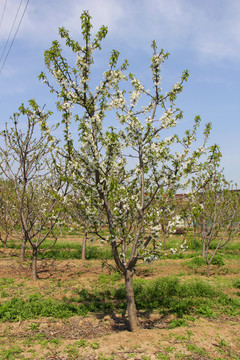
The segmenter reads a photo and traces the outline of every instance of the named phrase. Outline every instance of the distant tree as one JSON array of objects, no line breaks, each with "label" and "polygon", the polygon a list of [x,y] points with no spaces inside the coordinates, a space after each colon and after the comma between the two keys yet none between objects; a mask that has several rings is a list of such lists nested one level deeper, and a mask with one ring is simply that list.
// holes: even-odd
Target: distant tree
[{"label": "distant tree", "polygon": [[[162,214],[159,204],[162,198],[177,191],[182,185],[182,179],[193,171],[203,150],[203,146],[191,152],[191,145],[196,139],[196,134],[201,118],[196,117],[193,129],[186,132],[182,139],[172,133],[172,129],[182,117],[182,112],[174,106],[177,96],[183,89],[183,83],[187,80],[188,72],[184,72],[180,80],[165,94],[161,94],[161,66],[170,55],[162,50],[158,51],[156,43],[152,43],[153,53],[150,66],[152,74],[153,90],[149,91],[132,73],[126,75],[127,61],[118,67],[119,53],[114,49],[111,54],[108,67],[96,88],[93,87],[99,77],[90,74],[94,61],[93,52],[101,49],[101,42],[107,34],[107,28],[103,26],[92,40],[91,35],[91,27],[90,16],[86,10],[81,16],[83,44],[71,39],[66,28],[60,28],[59,33],[76,57],[74,65],[65,58],[59,42],[54,40],[51,48],[45,52],[45,63],[48,70],[58,84],[54,86],[43,72],[40,77],[58,97],[57,109],[62,113],[63,132],[65,141],[64,149],[57,150],[68,160],[70,171],[69,183],[76,179],[86,207],[91,206],[93,218],[96,224],[101,210],[110,234],[102,236],[95,225],[95,232],[102,240],[110,242],[117,270],[123,274],[125,279],[127,307],[130,327],[135,332],[139,327],[133,287],[133,277],[138,260],[152,261],[163,252],[159,240],[161,233],[160,221]],[[204,145],[210,130],[210,125],[206,125]],[[166,129],[171,129],[171,137],[166,137]],[[171,150],[175,143],[181,152]],[[75,119],[77,128],[71,128],[73,119]]]},{"label": "distant tree", "polygon": [[[56,242],[56,237],[53,232],[54,227],[57,222],[57,217],[56,212],[59,208],[58,193],[62,187],[60,179],[56,177],[49,167],[50,161],[49,155],[51,152],[51,135],[45,132],[39,130],[38,123],[47,120],[49,114],[39,110],[39,108],[33,99],[29,102],[31,108],[27,108],[23,105],[19,108],[19,112],[14,114],[12,120],[13,126],[9,128],[7,124],[5,130],[1,132],[2,146],[0,146],[0,154],[1,158],[0,165],[1,172],[4,178],[14,191],[14,195],[9,200],[5,195],[4,206],[5,214],[9,217],[11,224],[11,229],[19,240],[21,240],[21,253],[20,258],[23,262],[25,258],[25,253],[27,242],[32,246],[32,276],[35,281],[37,278],[37,255],[41,245],[50,235],[54,237],[53,244]],[[26,117],[26,121],[21,120],[22,117]]]},{"label": "distant tree", "polygon": [[205,257],[207,265],[207,275],[209,276],[210,266],[218,250],[227,246],[232,239],[239,233],[240,221],[240,194],[232,188],[231,184],[227,182],[220,168],[221,153],[219,147],[216,145],[211,148],[211,152],[207,160],[202,166],[202,170],[198,177],[194,177],[192,185],[191,210],[192,218],[195,224],[195,230],[198,234],[198,236],[202,243],[202,256]]},{"label": "distant tree", "polygon": [[5,249],[7,248],[7,242],[9,238],[12,233],[12,224],[14,224],[14,228],[18,223],[18,219],[17,221],[16,213],[12,207],[12,210],[10,214],[7,210],[9,202],[10,203],[14,201],[14,198],[15,194],[13,186],[11,186],[11,183],[7,180],[0,179],[0,240],[2,243]]},{"label": "distant tree", "polygon": [[[93,212],[91,204],[87,206],[82,193],[78,189],[79,186],[75,183],[73,186],[73,183],[71,184],[72,188],[70,192],[69,190],[68,196],[64,198],[63,212],[66,214],[63,216],[65,225],[73,232],[78,235],[82,236],[82,246],[81,259],[86,261],[86,251],[87,241],[91,239],[92,240],[94,239],[95,229],[99,232],[101,225],[101,221],[100,217],[102,212],[99,212],[99,216],[97,218],[94,211]],[[106,222],[102,222],[103,224]]]}]

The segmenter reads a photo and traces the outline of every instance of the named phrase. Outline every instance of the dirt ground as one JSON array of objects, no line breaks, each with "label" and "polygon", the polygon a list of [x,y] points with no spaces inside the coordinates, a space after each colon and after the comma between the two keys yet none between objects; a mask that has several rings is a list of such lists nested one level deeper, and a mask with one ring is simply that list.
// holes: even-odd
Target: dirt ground
[{"label": "dirt ground", "polygon": [[[240,322],[238,317],[232,317],[222,316],[216,319],[198,318],[193,321],[189,321],[187,326],[183,326],[172,329],[168,326],[174,315],[165,316],[156,312],[148,314],[143,312],[139,314],[141,329],[138,333],[129,333],[126,316],[118,314],[107,315],[103,313],[89,315],[85,317],[76,316],[65,320],[46,318],[0,323],[0,359],[53,359],[64,360],[73,359],[100,360],[125,359],[146,360],[191,359],[195,360],[216,359],[240,359]],[[20,263],[17,256],[13,250],[1,250],[0,259],[0,279],[14,279],[14,286],[10,287],[8,296],[23,296],[38,292],[59,299],[72,293],[74,289],[92,284],[101,273],[107,273],[108,269],[102,269],[101,261],[93,260],[86,261],[76,260],[43,260],[39,261],[39,280],[35,282],[31,280],[30,262]],[[185,278],[196,276],[194,272],[188,272],[184,264],[187,260],[167,260],[150,267],[140,267],[137,272],[137,276],[150,278],[169,275],[175,275],[185,271]],[[223,275],[226,282],[238,276],[239,261],[231,261],[233,271]],[[57,287],[52,285],[59,282],[64,285]],[[0,301],[2,304],[6,300],[1,296]],[[200,273],[197,276],[206,276]],[[211,269],[213,276],[215,270]]]}]

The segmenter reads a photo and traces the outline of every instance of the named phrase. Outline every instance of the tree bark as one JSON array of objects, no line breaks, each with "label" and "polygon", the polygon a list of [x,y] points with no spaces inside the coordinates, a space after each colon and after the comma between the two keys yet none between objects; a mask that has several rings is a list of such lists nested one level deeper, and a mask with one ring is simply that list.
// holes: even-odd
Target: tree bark
[{"label": "tree bark", "polygon": [[208,278],[210,275],[210,263],[207,263],[207,271],[206,272]]},{"label": "tree bark", "polygon": [[37,267],[37,249],[33,249],[32,260],[32,278],[34,281],[38,280]]},{"label": "tree bark", "polygon": [[81,260],[86,260],[86,251],[87,235],[87,231],[84,231],[84,234],[82,243],[82,247]]},{"label": "tree bark", "polygon": [[140,329],[139,328],[139,323],[137,315],[137,311],[134,297],[133,280],[133,271],[127,270],[126,269],[125,277],[126,295],[127,305],[127,309],[129,321],[130,329],[133,333]]},{"label": "tree bark", "polygon": [[206,253],[206,245],[205,240],[203,240],[202,247],[202,252],[201,256],[204,257],[205,257]]},{"label": "tree bark", "polygon": [[21,250],[20,257],[20,261],[23,262],[25,261],[25,256],[26,246],[27,240],[24,238],[22,241]]}]

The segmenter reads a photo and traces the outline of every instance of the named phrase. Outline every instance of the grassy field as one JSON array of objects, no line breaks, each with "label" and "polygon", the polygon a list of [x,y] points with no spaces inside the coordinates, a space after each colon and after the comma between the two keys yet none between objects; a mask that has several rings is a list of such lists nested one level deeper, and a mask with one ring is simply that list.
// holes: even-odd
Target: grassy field
[{"label": "grassy field", "polygon": [[[81,261],[81,239],[71,236],[66,236],[59,240],[54,249],[42,254],[39,260],[39,279],[36,283],[31,280],[31,269],[30,252],[26,262],[20,263],[18,259],[19,249],[13,244],[7,249],[0,248],[0,359],[56,359],[60,360],[77,359],[99,360],[122,359],[150,360],[185,359],[240,359],[240,258],[240,242],[236,241],[217,255],[210,269],[210,278],[206,277],[206,266],[200,255],[200,244],[191,244],[187,252],[163,258],[150,265],[142,264],[137,268],[134,285],[136,302],[142,329],[137,334],[129,332],[126,315],[124,282],[121,275],[102,265],[101,257],[107,259],[109,264],[113,264],[109,247],[96,244],[89,245],[87,249],[87,261]],[[173,238],[167,246],[171,247],[180,238]]]}]

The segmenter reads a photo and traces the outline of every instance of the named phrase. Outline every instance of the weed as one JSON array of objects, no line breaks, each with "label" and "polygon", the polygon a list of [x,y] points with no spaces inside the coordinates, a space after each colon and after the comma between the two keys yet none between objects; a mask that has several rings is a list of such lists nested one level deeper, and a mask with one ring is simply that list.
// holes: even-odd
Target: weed
[{"label": "weed", "polygon": [[176,319],[172,320],[169,324],[169,329],[173,329],[177,327],[186,326],[187,324],[186,320],[182,319]]},{"label": "weed", "polygon": [[33,323],[29,325],[29,328],[32,330],[38,330],[40,326],[40,324],[38,323]]},{"label": "weed", "polygon": [[194,345],[195,344],[188,344],[187,347],[188,350],[197,354],[201,355],[205,355],[206,353],[207,352],[203,349]]},{"label": "weed", "polygon": [[49,339],[49,344],[52,344],[58,346],[60,345],[62,341],[60,340],[62,339],[56,338],[53,338]]},{"label": "weed", "polygon": [[200,305],[196,311],[197,314],[203,316],[203,317],[216,318],[217,316],[215,312],[213,311],[212,307],[205,304],[201,304],[203,305]]},{"label": "weed", "polygon": [[[39,252],[39,259],[43,258],[46,259],[56,259],[60,260],[65,259],[81,259],[82,245],[76,242],[70,242],[62,241],[55,244],[54,248],[51,249],[44,252]],[[112,259],[112,252],[110,247],[92,246],[88,246],[86,249],[86,259]],[[50,243],[46,242],[45,247],[49,247]]]},{"label": "weed", "polygon": [[1,298],[5,298],[9,296],[7,292],[4,290],[2,290],[1,293]]},{"label": "weed", "polygon": [[166,350],[168,353],[172,353],[175,349],[176,348],[168,346],[167,345]]},{"label": "weed", "polygon": [[4,287],[10,285],[12,285],[13,284],[15,280],[12,278],[8,278],[2,277],[0,280],[0,284],[1,288],[2,286]]},{"label": "weed", "polygon": [[94,342],[91,344],[91,348],[94,350],[97,350],[99,347],[99,343],[98,342]]},{"label": "weed", "polygon": [[171,358],[169,356],[161,353],[158,353],[157,358],[159,360],[168,360]]},{"label": "weed", "polygon": [[187,333],[188,338],[190,338],[193,334],[192,330],[188,330],[186,331]]},{"label": "weed", "polygon": [[27,300],[25,300],[18,298],[13,298],[0,305],[0,321],[17,321],[20,319],[28,319],[35,318],[41,316],[60,318],[65,318],[76,315],[84,315],[87,313],[87,309],[83,306],[78,306],[65,302],[61,302],[56,300],[50,299],[46,299],[37,294],[35,294],[30,296]]},{"label": "weed", "polygon": [[79,353],[78,348],[75,344],[71,345],[67,345],[67,352],[69,359],[73,359],[77,357]]},{"label": "weed", "polygon": [[233,286],[235,288],[240,289],[240,278],[239,278],[235,280],[234,279]]},{"label": "weed", "polygon": [[81,340],[75,342],[75,345],[80,348],[81,347],[87,347],[88,345],[87,341],[85,339],[81,339]]},{"label": "weed", "polygon": [[221,339],[219,336],[217,340],[219,346],[222,347],[224,347],[225,348],[229,346],[229,344],[225,341],[227,340]]},{"label": "weed", "polygon": [[188,268],[192,269],[196,269],[204,265],[206,265],[206,261],[205,258],[204,258],[200,256],[201,257],[195,257],[190,260],[191,261],[186,262],[186,264],[188,267]]},{"label": "weed", "polygon": [[21,355],[22,351],[19,346],[12,346],[7,349],[4,349],[0,352],[0,356],[1,360],[14,360],[18,358],[18,359],[23,358]]},{"label": "weed", "polygon": [[114,272],[114,273],[110,275],[104,274],[100,274],[99,277],[99,284],[103,285],[112,284],[117,282],[121,280],[122,279],[122,275],[120,273],[116,272]]},{"label": "weed", "polygon": [[215,265],[220,267],[221,266],[225,265],[224,258],[220,255],[215,255],[212,261],[212,265]]},{"label": "weed", "polygon": [[109,357],[105,356],[101,354],[100,355],[98,358],[98,360],[114,360],[114,356],[113,355]]}]

